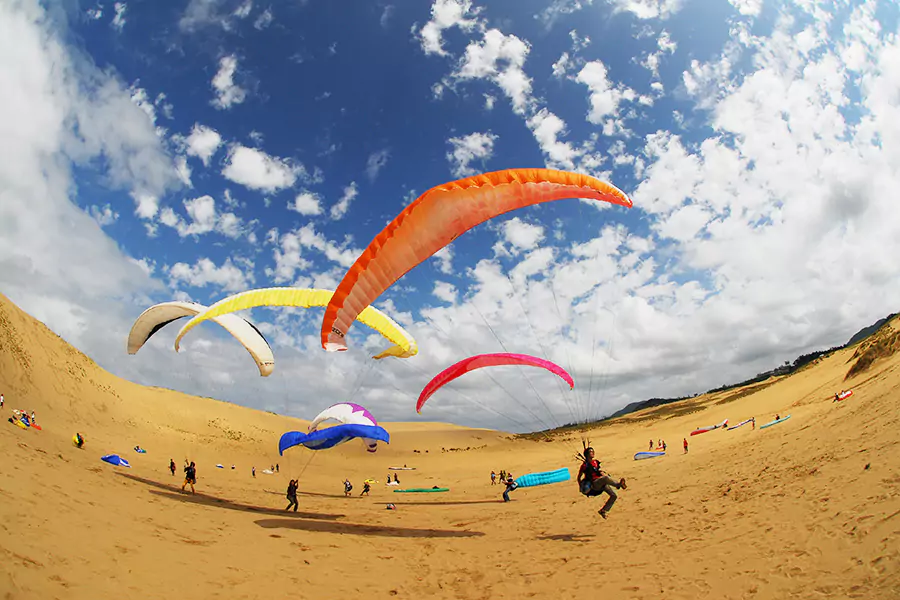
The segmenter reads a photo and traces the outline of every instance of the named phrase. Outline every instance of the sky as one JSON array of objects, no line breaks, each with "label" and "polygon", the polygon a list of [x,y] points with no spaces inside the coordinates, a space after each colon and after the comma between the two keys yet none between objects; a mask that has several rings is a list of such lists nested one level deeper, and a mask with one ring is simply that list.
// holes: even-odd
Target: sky
[{"label": "sky", "polygon": [[[693,394],[753,376],[807,352],[845,343],[853,333],[900,308],[900,229],[896,191],[900,182],[900,10],[894,2],[633,0],[473,1],[186,0],[102,2],[3,0],[0,11],[0,291],[113,374],[144,384],[166,387],[308,419],[334,402],[357,401],[385,421],[428,420],[522,432],[604,417],[632,401]],[[274,286],[335,288],[361,251],[396,214],[430,187],[478,173],[522,166],[578,171],[612,183],[633,197],[633,209],[568,199],[519,210],[481,224],[403,277],[374,303],[413,334],[421,351],[414,358],[371,360],[386,342],[363,324],[350,330],[348,353],[326,353],[319,344],[323,309],[256,309],[242,313],[264,334],[275,352],[276,372],[264,379],[242,346],[212,322],[194,329],[174,352],[178,323],[162,329],[134,356],[124,350],[129,329],[144,309],[158,302],[183,299],[208,304],[242,290]],[[435,394],[417,416],[415,398],[433,376],[465,356],[514,351],[553,360],[573,375],[574,391],[540,368],[499,367],[470,373]]]}]

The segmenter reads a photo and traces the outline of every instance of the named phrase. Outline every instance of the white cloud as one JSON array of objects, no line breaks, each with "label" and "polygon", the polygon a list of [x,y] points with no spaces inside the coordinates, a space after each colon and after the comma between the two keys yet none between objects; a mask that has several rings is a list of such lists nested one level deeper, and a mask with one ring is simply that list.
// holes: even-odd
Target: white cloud
[{"label": "white cloud", "polygon": [[98,20],[102,17],[103,13],[102,5],[98,4],[93,8],[87,10],[86,13],[87,18],[91,20]]},{"label": "white cloud", "polygon": [[383,28],[387,28],[389,24],[391,17],[396,9],[397,8],[393,5],[388,4],[383,7],[382,13],[379,20],[380,26]]},{"label": "white cloud", "polygon": [[274,192],[293,186],[299,176],[306,175],[302,165],[295,165],[290,161],[271,156],[260,150],[236,144],[230,148],[222,174],[227,179],[251,189]]},{"label": "white cloud", "polygon": [[214,89],[216,97],[210,103],[218,109],[229,109],[234,105],[242,103],[246,98],[246,90],[234,83],[234,76],[236,72],[238,63],[236,55],[229,55],[221,58],[219,62],[219,69],[213,78],[211,84]]},{"label": "white cloud", "polygon": [[522,221],[518,216],[503,222],[501,226],[501,238],[504,242],[513,246],[515,250],[530,250],[535,248],[544,238],[544,227]]},{"label": "white cloud", "polygon": [[737,9],[740,14],[747,16],[758,16],[761,11],[763,2],[760,0],[729,0],[730,3]]},{"label": "white cloud", "polygon": [[460,178],[475,174],[483,170],[474,168],[470,165],[474,160],[483,165],[493,156],[493,149],[497,136],[490,132],[476,132],[457,138],[451,138],[447,141],[452,147],[452,151],[445,156],[451,165],[451,171],[455,177]]},{"label": "white cloud", "polygon": [[113,210],[109,204],[105,204],[102,208],[95,205],[91,206],[89,211],[92,218],[102,227],[109,225],[118,220],[119,214]]},{"label": "white cloud", "polygon": [[487,111],[493,110],[495,104],[496,98],[492,95],[488,94],[484,94],[485,103],[484,106]]},{"label": "white cloud", "polygon": [[288,209],[305,216],[314,216],[322,213],[321,200],[319,196],[312,192],[304,191],[296,196],[293,202],[288,203]]},{"label": "white cloud", "polygon": [[530,45],[513,34],[507,35],[496,29],[491,29],[485,32],[482,40],[470,42],[463,58],[451,77],[459,80],[488,79],[497,84],[510,100],[516,113],[523,114],[531,107],[532,80],[524,73],[524,64],[530,51]]},{"label": "white cloud", "polygon": [[239,19],[244,19],[248,17],[252,11],[253,5],[252,0],[247,0],[236,8],[232,14]]},{"label": "white cloud", "polygon": [[349,208],[350,203],[357,197],[358,193],[357,187],[355,182],[351,182],[351,185],[345,187],[342,195],[338,202],[333,205],[330,210],[330,215],[333,220],[338,220],[343,218],[346,214]]},{"label": "white cloud", "polygon": [[568,52],[563,52],[560,57],[552,66],[552,73],[555,78],[560,79],[566,76],[570,65],[570,60]]},{"label": "white cloud", "polygon": [[175,170],[178,177],[186,187],[193,187],[191,179],[191,175],[192,173],[185,156],[177,156],[175,159]]},{"label": "white cloud", "polygon": [[478,25],[477,16],[479,9],[473,8],[471,0],[435,0],[431,10],[432,18],[419,32],[421,47],[426,54],[446,55],[443,45],[442,35],[443,31],[452,27],[458,27],[464,31],[470,31]]},{"label": "white cloud", "polygon": [[590,91],[590,102],[591,108],[587,117],[588,121],[595,124],[603,124],[618,117],[619,105],[623,102],[629,102],[635,100],[636,96],[635,92],[626,86],[612,84],[608,78],[608,72],[602,61],[596,60],[587,63],[576,76],[577,81],[587,86]]},{"label": "white cloud", "polygon": [[215,129],[196,123],[195,122],[190,134],[186,140],[186,154],[197,157],[203,162],[204,166],[209,166],[209,162],[223,142],[221,136]]},{"label": "white cloud", "polygon": [[369,155],[366,166],[366,173],[369,180],[374,182],[380,172],[387,163],[390,154],[389,149],[385,148]]},{"label": "white cloud", "polygon": [[258,30],[262,30],[268,27],[273,21],[273,15],[271,9],[272,8],[268,8],[260,14],[257,18],[254,23],[254,27]]},{"label": "white cloud", "polygon": [[593,0],[553,0],[548,7],[535,16],[544,26],[548,31],[562,17],[579,11],[585,7],[589,7],[593,4]]},{"label": "white cloud", "polygon": [[667,19],[679,11],[682,5],[682,0],[611,0],[617,12],[628,12],[640,19],[648,20],[651,19]]},{"label": "white cloud", "polygon": [[455,304],[457,300],[457,288],[448,282],[436,281],[432,294],[439,299],[451,304]]},{"label": "white cloud", "polygon": [[114,2],[114,16],[110,24],[112,28],[122,31],[126,22],[126,16],[127,5],[123,2]]},{"label": "white cloud", "polygon": [[188,221],[176,214],[172,208],[167,207],[162,210],[159,217],[161,223],[176,230],[180,237],[199,236],[215,231],[229,238],[236,239],[245,233],[245,226],[241,218],[230,212],[222,213],[218,212],[215,205],[215,200],[209,195],[183,201],[183,205],[188,216]]},{"label": "white cloud", "polygon": [[200,287],[215,286],[227,292],[236,292],[246,290],[254,280],[252,272],[246,274],[228,258],[220,267],[208,258],[202,258],[192,265],[180,262],[166,268],[172,286],[177,286],[182,284],[193,287]]},{"label": "white cloud", "polygon": [[452,245],[447,245],[433,255],[434,258],[437,262],[437,267],[440,272],[449,275],[454,273],[452,264],[453,254],[453,249]]}]

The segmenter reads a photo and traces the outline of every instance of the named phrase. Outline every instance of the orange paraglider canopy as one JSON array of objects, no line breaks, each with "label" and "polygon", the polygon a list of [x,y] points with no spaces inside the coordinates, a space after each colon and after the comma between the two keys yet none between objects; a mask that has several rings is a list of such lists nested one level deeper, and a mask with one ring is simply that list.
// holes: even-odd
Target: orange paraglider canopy
[{"label": "orange paraglider canopy", "polygon": [[610,184],[582,174],[546,169],[510,169],[468,177],[431,188],[409,205],[377,235],[346,273],[326,309],[321,332],[322,347],[329,351],[347,350],[345,336],[357,316],[400,277],[471,228],[501,214],[531,205],[568,198],[584,198],[631,207],[633,202],[626,194]]}]

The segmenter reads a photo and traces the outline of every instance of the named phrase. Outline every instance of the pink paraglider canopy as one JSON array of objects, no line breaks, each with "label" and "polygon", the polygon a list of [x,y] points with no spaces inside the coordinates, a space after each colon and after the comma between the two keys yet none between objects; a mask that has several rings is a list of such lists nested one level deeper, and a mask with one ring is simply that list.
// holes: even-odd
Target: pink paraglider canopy
[{"label": "pink paraglider canopy", "polygon": [[554,363],[547,360],[528,355],[508,353],[495,353],[478,355],[467,358],[449,367],[437,375],[424,387],[417,401],[416,410],[420,412],[423,405],[436,391],[451,381],[470,371],[490,366],[519,365],[539,367],[551,371],[568,383],[571,389],[574,388],[574,381],[567,371]]}]

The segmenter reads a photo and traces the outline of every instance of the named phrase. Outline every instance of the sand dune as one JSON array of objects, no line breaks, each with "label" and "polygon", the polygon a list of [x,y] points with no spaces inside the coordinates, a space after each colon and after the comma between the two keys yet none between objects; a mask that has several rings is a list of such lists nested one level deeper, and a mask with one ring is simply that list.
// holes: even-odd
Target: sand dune
[{"label": "sand dune", "polygon": [[[306,426],[303,421],[165,390],[138,386],[108,373],[0,296],[0,390],[6,395],[5,420],[12,407],[35,411],[44,431],[24,430],[5,422],[0,429],[0,515],[0,589],[7,598],[280,598],[289,595],[305,598],[552,598],[560,595],[626,598],[900,598],[900,354],[881,350],[867,369],[844,381],[858,348],[839,351],[788,377],[635,413],[587,432],[607,470],[630,481],[607,521],[598,518],[599,501],[582,497],[571,483],[516,490],[510,504],[499,503],[500,487],[489,485],[489,470],[504,468],[516,474],[565,466],[577,468],[571,454],[582,445],[578,434],[559,436],[551,442],[516,439],[504,433],[436,423],[388,423],[393,441],[371,456],[351,442],[331,451],[276,453],[277,435]],[[765,430],[743,428],[688,437],[691,430],[727,419],[733,424],[755,415],[758,426],[777,415],[792,414],[791,420]],[[166,471],[169,458],[195,460],[200,468],[197,495],[179,494],[181,478]],[[417,470],[397,472],[404,487],[450,486],[448,494],[396,494],[382,484],[390,466],[406,464]],[[635,462],[631,457],[658,437],[670,444],[667,457]],[[300,512],[285,514],[284,490],[290,477],[301,478]],[[112,451],[129,459],[133,469],[120,469],[101,462],[99,456]],[[379,480],[370,497],[357,496],[366,476]],[[69,440],[76,429],[87,437],[87,447],[78,451]],[[340,485],[345,476],[355,482],[354,497],[345,499]],[[832,403],[834,391],[853,388],[852,398]],[[277,462],[281,472],[269,476],[260,472]],[[131,449],[137,443],[149,450],[141,456]],[[691,443],[688,455],[680,447],[684,436]]]}]

